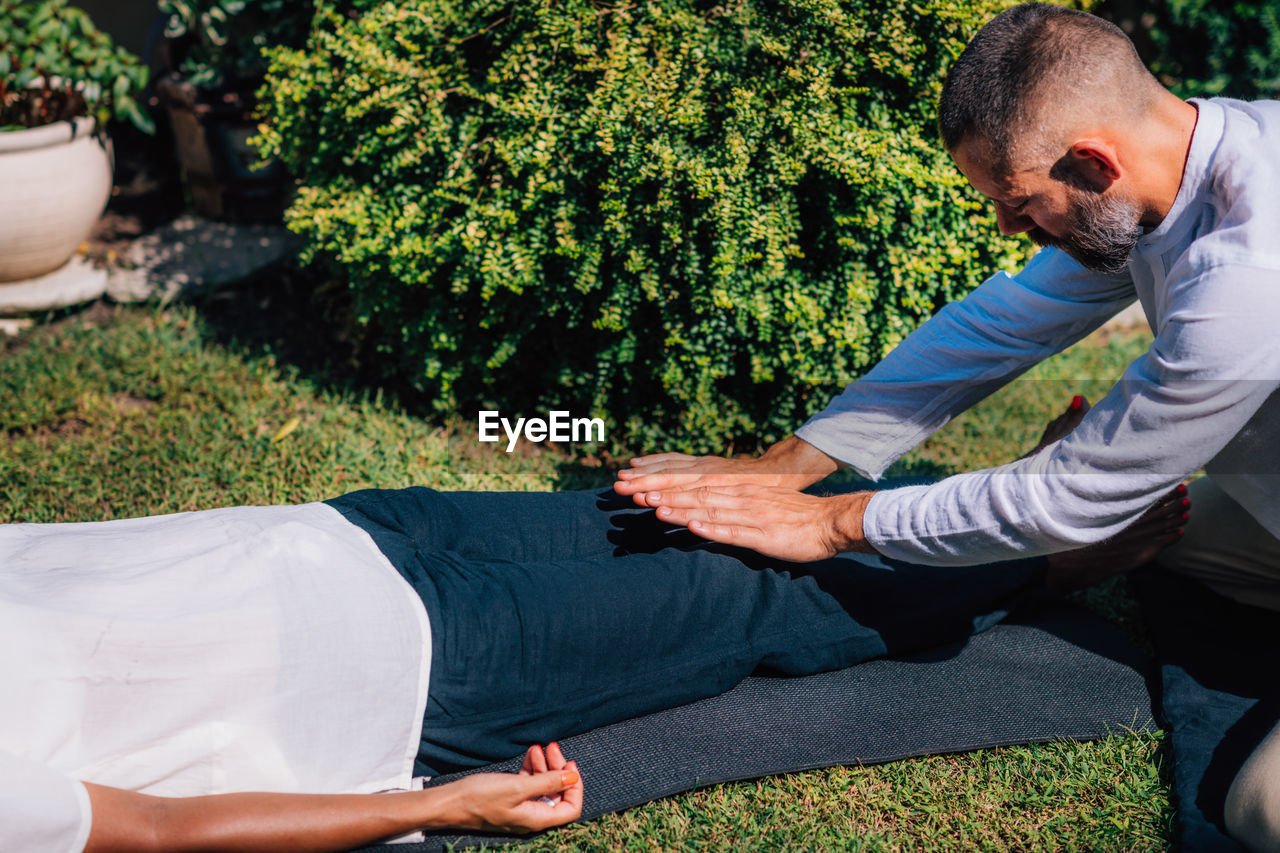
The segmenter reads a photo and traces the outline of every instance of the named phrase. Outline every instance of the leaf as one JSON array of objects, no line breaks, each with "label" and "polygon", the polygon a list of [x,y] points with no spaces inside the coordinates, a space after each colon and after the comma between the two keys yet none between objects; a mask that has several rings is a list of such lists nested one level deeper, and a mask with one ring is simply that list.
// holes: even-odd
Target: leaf
[{"label": "leaf", "polygon": [[117,112],[132,123],[137,129],[146,134],[151,135],[155,133],[155,123],[149,114],[141,109],[135,100],[129,99],[117,104]]},{"label": "leaf", "polygon": [[182,37],[188,30],[187,23],[178,14],[172,14],[167,21],[163,33],[166,38],[175,39]]},{"label": "leaf", "polygon": [[294,416],[284,423],[271,439],[271,443],[277,443],[285,438],[297,429],[301,422],[299,416]]}]

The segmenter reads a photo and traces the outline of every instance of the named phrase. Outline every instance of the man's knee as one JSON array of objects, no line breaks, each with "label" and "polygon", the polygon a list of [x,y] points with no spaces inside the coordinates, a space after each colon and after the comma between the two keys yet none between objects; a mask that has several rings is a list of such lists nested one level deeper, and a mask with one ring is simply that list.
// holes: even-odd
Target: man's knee
[{"label": "man's knee", "polygon": [[1280,610],[1280,539],[1268,531],[1238,503],[1207,476],[1189,483],[1190,518],[1185,525],[1186,536],[1159,554],[1155,560],[1162,569],[1197,580],[1222,596],[1250,605]]},{"label": "man's knee", "polygon": [[1230,786],[1225,805],[1225,818],[1228,832],[1253,853],[1280,851],[1280,726],[1263,741],[1246,762]]}]

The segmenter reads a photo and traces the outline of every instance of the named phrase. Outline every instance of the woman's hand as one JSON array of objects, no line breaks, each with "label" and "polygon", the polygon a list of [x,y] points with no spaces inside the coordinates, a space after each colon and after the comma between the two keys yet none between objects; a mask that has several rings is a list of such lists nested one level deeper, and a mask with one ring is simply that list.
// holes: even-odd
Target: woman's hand
[{"label": "woman's hand", "polygon": [[528,833],[567,823],[580,816],[583,802],[583,784],[575,762],[565,760],[558,744],[552,743],[545,749],[536,745],[529,747],[519,773],[484,773],[471,775],[431,790],[449,794],[448,805],[435,817],[451,827],[491,832]]}]

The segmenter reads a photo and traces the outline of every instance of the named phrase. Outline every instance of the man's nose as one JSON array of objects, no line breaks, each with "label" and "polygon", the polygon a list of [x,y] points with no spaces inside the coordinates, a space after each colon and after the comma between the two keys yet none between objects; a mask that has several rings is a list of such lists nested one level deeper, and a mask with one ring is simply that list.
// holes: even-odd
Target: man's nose
[{"label": "man's nose", "polygon": [[1002,205],[996,204],[997,225],[1001,233],[1006,236],[1011,236],[1027,232],[1036,227],[1035,221],[1030,217],[1011,211]]}]

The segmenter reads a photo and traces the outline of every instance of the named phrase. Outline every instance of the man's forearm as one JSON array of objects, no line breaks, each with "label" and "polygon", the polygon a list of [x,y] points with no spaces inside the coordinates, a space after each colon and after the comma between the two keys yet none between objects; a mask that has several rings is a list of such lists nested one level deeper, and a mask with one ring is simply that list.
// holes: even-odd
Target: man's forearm
[{"label": "man's forearm", "polygon": [[758,460],[760,465],[782,478],[777,485],[801,490],[833,473],[841,467],[840,463],[811,444],[793,435],[771,446]]}]

